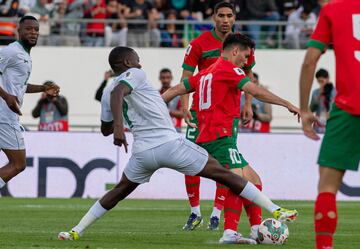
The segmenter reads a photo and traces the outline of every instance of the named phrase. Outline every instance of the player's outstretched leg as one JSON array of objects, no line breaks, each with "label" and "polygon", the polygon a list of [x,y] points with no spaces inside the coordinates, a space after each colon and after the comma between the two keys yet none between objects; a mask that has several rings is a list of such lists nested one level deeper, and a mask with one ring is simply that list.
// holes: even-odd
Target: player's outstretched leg
[{"label": "player's outstretched leg", "polygon": [[9,161],[6,165],[0,168],[0,188],[4,187],[6,183],[21,172],[26,168],[26,154],[25,150],[10,150],[4,149],[6,150],[3,150]]},{"label": "player's outstretched leg", "polygon": [[201,225],[203,221],[201,214],[200,207],[200,177],[198,176],[191,176],[185,175],[185,181],[186,189],[191,209],[191,212],[188,219],[186,223],[183,227],[183,230],[193,230]]},{"label": "player's outstretched leg", "polygon": [[230,190],[239,195],[253,202],[259,206],[266,209],[273,214],[274,218],[280,221],[290,221],[295,220],[298,214],[297,210],[290,210],[282,208],[274,203],[263,193],[251,183],[247,181],[243,178],[235,174],[224,168],[210,155],[207,163],[204,168],[198,175],[204,177],[209,178],[215,181],[223,184],[229,187]]},{"label": "player's outstretched leg", "polygon": [[134,191],[139,184],[132,182],[123,174],[121,179],[119,183],[113,189],[108,192],[99,200],[95,203],[83,217],[77,225],[67,232],[61,232],[57,235],[59,240],[77,240],[81,236],[82,236],[86,229],[97,220],[103,216],[107,212],[111,209],[116,206],[117,203],[127,197],[130,193]]}]

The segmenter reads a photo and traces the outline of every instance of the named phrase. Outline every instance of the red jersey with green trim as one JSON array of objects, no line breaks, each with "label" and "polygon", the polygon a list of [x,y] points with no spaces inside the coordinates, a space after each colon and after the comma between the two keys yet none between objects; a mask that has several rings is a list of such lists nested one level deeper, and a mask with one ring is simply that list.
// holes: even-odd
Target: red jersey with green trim
[{"label": "red jersey with green trim", "polygon": [[333,46],[336,59],[336,93],[335,102],[338,107],[352,114],[360,115],[360,79],[359,75],[360,69],[360,0],[333,0],[323,7],[320,13],[318,23],[307,45],[324,51],[326,47],[329,43],[333,43]]},{"label": "red jersey with green trim", "polygon": [[234,111],[240,109],[239,93],[243,85],[250,80],[241,69],[230,62],[222,58],[218,58],[216,62],[208,68],[201,71],[196,75],[184,80],[184,84],[187,89],[195,90],[199,97],[197,105],[198,107],[197,113],[199,134],[196,143],[202,143],[214,141],[221,137],[232,137],[233,133],[233,126],[236,115]]},{"label": "red jersey with green trim", "polygon": [[[197,66],[199,71],[207,68],[215,62],[220,56],[222,52],[222,42],[221,38],[217,36],[214,30],[203,33],[199,36],[190,42],[187,48],[182,68],[189,71],[194,72]],[[248,70],[252,69],[255,64],[255,60],[254,51],[252,51],[249,57],[247,62],[243,68],[244,70]],[[191,109],[197,110],[197,106],[198,98],[196,91],[193,95],[193,103]]]}]

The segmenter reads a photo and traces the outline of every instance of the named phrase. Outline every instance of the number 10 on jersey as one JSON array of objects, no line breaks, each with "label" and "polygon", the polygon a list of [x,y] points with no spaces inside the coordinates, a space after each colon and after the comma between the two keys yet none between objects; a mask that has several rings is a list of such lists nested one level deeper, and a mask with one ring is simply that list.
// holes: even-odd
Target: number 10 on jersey
[{"label": "number 10 on jersey", "polygon": [[209,109],[211,105],[211,90],[212,76],[213,76],[211,73],[201,77],[200,80],[199,105],[200,112],[202,110],[204,110]]}]

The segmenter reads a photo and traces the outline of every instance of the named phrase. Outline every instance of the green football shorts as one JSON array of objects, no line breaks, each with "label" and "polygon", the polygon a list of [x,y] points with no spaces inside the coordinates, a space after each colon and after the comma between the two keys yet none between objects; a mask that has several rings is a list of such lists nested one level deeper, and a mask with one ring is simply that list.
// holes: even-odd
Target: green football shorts
[{"label": "green football shorts", "polygon": [[[198,128],[194,128],[187,125],[186,134],[186,139],[190,140],[191,142],[195,143],[196,140],[198,136],[199,132]],[[195,124],[198,125],[197,114],[196,116],[196,111],[192,110],[190,110],[191,114],[193,118],[192,119],[190,122]]]},{"label": "green football shorts", "polygon": [[332,167],[341,170],[352,170],[356,171],[358,169],[360,158],[360,115],[352,115],[349,113],[344,111],[333,104],[329,119],[327,121],[325,134],[321,146],[318,160],[318,164],[321,166]]},{"label": "green football shorts", "polygon": [[202,147],[211,155],[216,159],[217,159],[222,166],[228,169],[241,168],[242,168],[248,165],[248,163],[244,158],[238,151],[236,143],[236,139],[232,137],[222,137],[218,139],[217,140],[206,143],[204,143],[198,144]]}]

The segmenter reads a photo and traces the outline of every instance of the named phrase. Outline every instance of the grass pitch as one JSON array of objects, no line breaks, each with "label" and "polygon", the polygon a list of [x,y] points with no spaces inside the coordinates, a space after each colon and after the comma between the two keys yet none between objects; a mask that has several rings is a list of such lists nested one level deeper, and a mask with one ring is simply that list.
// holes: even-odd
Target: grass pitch
[{"label": "grass pitch", "polygon": [[[204,225],[195,231],[187,232],[182,231],[182,226],[186,221],[189,214],[187,201],[148,200],[126,200],[119,205],[88,229],[84,236],[78,241],[57,241],[58,232],[68,230],[79,221],[94,201],[89,199],[24,199],[0,198],[0,248],[12,249],[17,248],[82,248],[86,249],[99,248],[134,248],[145,249],[160,248],[164,249],[183,248],[195,249],[206,248],[269,248],[274,246],[264,245],[251,246],[237,245],[219,245],[217,240],[221,237],[222,231],[207,231],[206,227],[212,206],[212,202],[206,200],[201,203],[204,220]],[[314,247],[314,242],[312,214],[313,202],[295,201],[278,201],[281,205],[291,208],[297,208],[300,214],[297,221],[289,224],[290,237],[288,243],[280,248],[309,249]],[[338,209],[340,218],[337,232],[335,236],[335,249],[353,249],[360,248],[360,219],[359,214],[360,202],[338,202]],[[246,235],[250,232],[247,219],[243,214],[238,231]],[[264,217],[271,216],[264,210]]]}]

